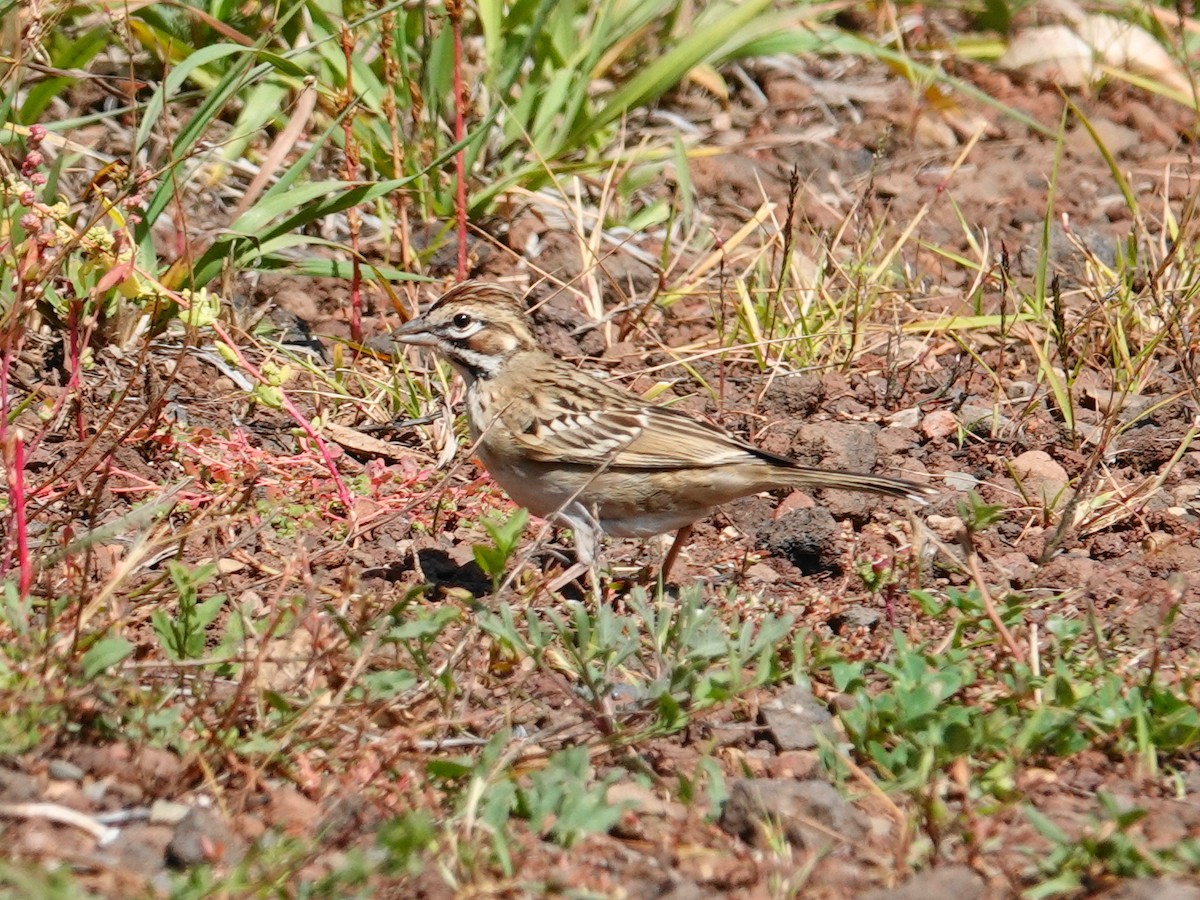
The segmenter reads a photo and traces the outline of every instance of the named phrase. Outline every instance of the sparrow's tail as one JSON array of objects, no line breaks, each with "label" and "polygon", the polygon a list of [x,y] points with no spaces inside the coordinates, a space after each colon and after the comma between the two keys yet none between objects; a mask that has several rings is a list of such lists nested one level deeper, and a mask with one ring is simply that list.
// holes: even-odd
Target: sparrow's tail
[{"label": "sparrow's tail", "polygon": [[868,492],[925,503],[936,497],[939,492],[935,486],[918,484],[900,479],[874,475],[834,471],[798,466],[779,473],[790,486],[810,489],[838,489]]}]

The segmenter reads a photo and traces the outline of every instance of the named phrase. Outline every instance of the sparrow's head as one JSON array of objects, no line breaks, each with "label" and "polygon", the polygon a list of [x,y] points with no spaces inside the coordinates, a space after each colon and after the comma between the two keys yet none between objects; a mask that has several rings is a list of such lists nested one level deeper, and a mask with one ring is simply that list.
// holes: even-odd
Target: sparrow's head
[{"label": "sparrow's head", "polygon": [[393,331],[393,338],[402,343],[432,347],[442,354],[466,377],[490,379],[511,356],[521,351],[536,349],[537,343],[528,326],[524,305],[519,297],[502,287],[477,281],[467,281],[457,285],[441,297],[424,313]]}]

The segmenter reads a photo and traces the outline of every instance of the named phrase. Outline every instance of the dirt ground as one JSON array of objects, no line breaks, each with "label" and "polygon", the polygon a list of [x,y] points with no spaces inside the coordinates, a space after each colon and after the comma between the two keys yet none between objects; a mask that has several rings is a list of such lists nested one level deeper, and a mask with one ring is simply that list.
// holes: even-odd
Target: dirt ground
[{"label": "dirt ground", "polygon": [[[1166,654],[1194,647],[1200,630],[1200,452],[1186,446],[1195,417],[1193,358],[1163,349],[1156,369],[1129,396],[1114,402],[1099,360],[1084,360],[1072,435],[1037,378],[1039,363],[1026,342],[979,342],[974,357],[947,330],[930,337],[915,331],[871,337],[852,365],[771,377],[752,367],[700,359],[694,372],[721,390],[719,401],[677,370],[669,396],[768,448],[814,464],[870,469],[943,485],[944,492],[918,515],[928,537],[917,551],[906,506],[858,495],[756,497],[732,505],[699,524],[674,578],[736,585],[765,609],[791,612],[818,632],[844,636],[867,659],[891,646],[893,625],[915,642],[940,638],[915,604],[868,593],[854,571],[861,559],[926,559],[911,577],[925,587],[967,586],[970,574],[936,564],[938,539],[953,545],[967,488],[1008,511],[1001,523],[977,536],[985,579],[1092,617],[1138,641],[1165,602],[1179,607],[1161,648]],[[972,273],[948,255],[976,256],[963,228],[1007,255],[1011,282],[1031,291],[1052,172],[1056,180],[1051,254],[1071,321],[1086,322],[1094,310],[1084,286],[1089,259],[1113,262],[1135,223],[1101,153],[1081,125],[1069,129],[1056,165],[1056,142],[989,107],[964,101],[954,128],[891,72],[861,63],[806,61],[804,77],[776,70],[749,71],[768,103],[743,90],[726,107],[694,88],[669,101],[690,120],[715,122],[708,140],[726,152],[697,159],[691,172],[698,202],[718,237],[728,240],[766,198],[786,208],[793,169],[800,179],[796,215],[809,235],[832,233],[849,215],[860,241],[890,242],[916,220],[918,240],[903,245],[912,290],[891,299],[899,323],[1006,313],[1011,296],[989,287],[972,299]],[[635,751],[653,779],[670,784],[709,756],[735,787],[720,818],[633,782],[612,790],[635,806],[607,834],[587,836],[567,851],[529,831],[516,836],[517,879],[475,881],[475,895],[532,895],[659,897],[773,896],[970,898],[1015,896],[1032,883],[1031,866],[1050,846],[1016,809],[992,811],[969,838],[951,835],[924,855],[934,863],[913,876],[897,861],[899,828],[887,801],[859,787],[849,799],[821,794],[817,750],[787,738],[782,722],[806,692],[777,686],[713,708],[680,732],[640,742]],[[439,711],[423,708],[376,711],[386,742],[348,750],[350,738],[325,731],[340,769],[312,750],[287,769],[256,770],[228,758],[223,772],[205,771],[195,754],[151,747],[84,717],[0,770],[0,798],[7,803],[50,801],[96,815],[137,807],[155,811],[100,848],[85,831],[35,818],[4,822],[2,836],[15,858],[68,861],[102,894],[165,890],[167,865],[231,864],[266,831],[320,840],[297,871],[316,879],[370,843],[377,828],[423,793],[424,718]],[[438,583],[437,601],[469,611],[469,594],[486,603],[491,586],[472,561],[481,510],[507,510],[507,501],[470,462],[436,471],[428,431],[409,428],[387,436],[400,450],[384,461],[347,451],[338,466],[378,484],[362,511],[374,523],[350,543],[328,526],[319,502],[298,513],[299,533],[223,534],[221,590],[236,598],[254,592],[269,610],[273,581],[263,560],[304,583],[314,601],[349,584],[362,606],[339,609],[349,629],[422,583]],[[224,479],[228,504],[265,472],[276,498],[323,480],[319,459],[294,452],[289,418],[243,401],[232,381],[204,358],[163,356],[144,371],[147,390],[169,382],[168,411],[212,438],[195,448],[167,447],[130,400],[113,406],[116,427],[129,435],[112,453],[113,474],[90,498],[92,521],[109,521],[143,498],[136,485],[162,482],[161,458],[184,459],[184,470]],[[1092,750],[1022,774],[1022,796],[1068,831],[1089,827],[1100,790],[1147,811],[1136,832],[1149,848],[1200,837],[1200,760],[1175,757],[1170,780]],[[1196,190],[1188,143],[1195,119],[1175,105],[1114,84],[1091,96],[1073,96],[1127,174],[1144,210],[1178,209]],[[538,332],[557,354],[650,385],[641,371],[712,330],[712,299],[691,297],[650,313],[623,343],[606,348],[596,330],[579,332],[573,302],[538,284]],[[551,671],[524,670],[500,680],[482,648],[464,654],[476,709],[503,710],[505,695],[524,698],[519,707],[472,722],[481,735],[501,721],[542,733],[582,734],[595,726]],[[254,287],[320,338],[347,335],[345,286],[265,277]],[[338,639],[332,620],[314,604],[273,679],[307,679],[340,689],[329,651]],[[507,224],[508,247],[539,246],[536,268],[568,282],[582,270],[576,237],[527,209]],[[989,68],[957,74],[1042,123],[1057,123],[1063,100],[1053,85],[1020,81]],[[1059,530],[1066,482],[1084,478],[1107,487],[1151,484],[1139,503],[1117,516],[1100,507],[1079,528]],[[654,290],[657,275],[631,252],[615,251],[602,266],[609,304]],[[34,451],[33,471],[84,471],[110,448],[63,434]],[[1198,897],[1181,879],[1096,880],[1087,891],[1114,897]],[[441,897],[455,894],[436,866],[377,885],[376,896]],[[531,270],[502,244],[481,253],[477,275],[523,284]],[[413,527],[412,500],[448,483],[436,532]],[[751,822],[767,814],[785,822],[787,852],[768,846]],[[659,550],[619,541],[608,552],[613,561],[651,563]],[[109,361],[90,377],[113,388],[130,382],[130,361]],[[378,335],[399,321],[377,297],[365,325]],[[1113,402],[1125,404],[1117,419],[1151,410],[1119,434],[1106,432]],[[101,578],[120,562],[118,549],[98,547],[93,562]],[[985,127],[961,167],[952,167],[976,123]],[[817,684],[818,707],[839,702],[831,686]],[[814,817],[830,842],[804,836]],[[601,773],[622,762],[615,755],[594,760]],[[150,612],[130,607],[149,637]],[[365,358],[355,364],[383,374],[386,364]],[[653,237],[630,245],[658,256]],[[219,554],[197,541],[195,560]],[[195,803],[201,794],[220,798],[210,809]],[[220,685],[226,698],[247,684]],[[652,119],[629,128],[663,128]]]}]

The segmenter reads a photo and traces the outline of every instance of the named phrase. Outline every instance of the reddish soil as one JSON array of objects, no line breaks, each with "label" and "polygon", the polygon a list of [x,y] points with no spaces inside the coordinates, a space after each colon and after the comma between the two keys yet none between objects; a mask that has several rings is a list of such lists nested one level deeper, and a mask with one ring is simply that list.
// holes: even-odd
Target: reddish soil
[{"label": "reddish soil", "polygon": [[[1007,514],[976,540],[983,575],[993,587],[1053,601],[1055,613],[1098,616],[1114,639],[1182,655],[1200,636],[1200,452],[1186,445],[1197,410],[1189,345],[1166,340],[1154,368],[1114,415],[1103,358],[1082,359],[1071,432],[1045,386],[1028,339],[958,341],[952,333],[872,334],[851,364],[782,377],[745,364],[698,360],[694,372],[719,390],[717,399],[679,368],[643,375],[713,329],[714,298],[689,298],[650,312],[623,342],[607,347],[570,298],[536,285],[538,332],[558,355],[612,371],[636,389],[673,377],[668,397],[767,447],[813,464],[868,468],[946,485],[943,495],[922,512],[917,550],[904,506],[858,495],[759,497],[733,504],[698,525],[675,578],[737,584],[751,610],[793,613],[818,634],[839,634],[866,659],[893,645],[888,618],[915,643],[941,636],[908,599],[869,594],[855,570],[865,560],[897,561],[916,584],[938,589],[972,580],[954,552],[960,503],[968,485]],[[261,603],[262,624],[287,610],[301,627],[264,645],[256,683],[208,682],[196,697],[194,736],[216,730],[208,704],[253,723],[259,693],[298,685],[343,704],[345,642],[390,607],[428,603],[470,618],[492,589],[472,560],[482,511],[508,509],[508,502],[469,461],[439,472],[430,428],[395,430],[390,459],[348,449],[337,460],[341,473],[373,480],[354,535],[332,526],[336,498],[317,454],[297,451],[291,418],[248,401],[216,366],[195,357],[156,353],[146,361],[108,361],[89,377],[93,423],[115,410],[99,439],[63,431],[34,452],[30,471],[51,481],[69,470],[92,487],[54,509],[55,522],[111,523],[158,486],[193,476],[206,484],[205,499],[179,522],[200,528],[183,559],[220,559],[219,591]],[[854,245],[888,244],[919,219],[901,254],[911,287],[888,298],[897,322],[1011,313],[1015,292],[1032,290],[1050,175],[1057,169],[1051,251],[1069,326],[1085,333],[1100,321],[1085,283],[1086,251],[1111,263],[1134,224],[1104,160],[1080,126],[1070,128],[1056,166],[1056,143],[992,109],[965,102],[959,119],[986,122],[984,133],[957,171],[951,167],[964,145],[935,110],[914,107],[912,89],[877,67],[813,62],[804,80],[776,71],[751,72],[770,104],[739,94],[726,109],[695,89],[671,100],[689,120],[719,122],[711,139],[729,152],[695,160],[692,176],[700,205],[726,241],[767,198],[786,210],[793,168],[801,180],[795,213],[809,255],[848,220]],[[378,826],[422,798],[436,809],[439,789],[426,775],[430,741],[519,727],[555,746],[592,742],[596,772],[627,772],[627,760],[592,741],[602,726],[553,668],[506,670],[497,644],[463,648],[457,709],[369,707],[370,742],[340,732],[336,714],[316,707],[298,715],[299,750],[261,771],[209,748],[152,749],[137,732],[118,736],[84,715],[0,771],[0,800],[48,800],[91,813],[218,796],[221,814],[199,819],[193,847],[174,820],[146,822],[102,850],[79,831],[34,819],[4,824],[10,854],[69,861],[106,895],[163,886],[163,863],[231,862],[267,828],[317,841],[297,869],[314,878],[344,863],[347,849],[371,845]],[[909,875],[889,801],[849,782],[853,798],[823,852],[788,833],[789,852],[769,852],[761,835],[674,799],[680,777],[694,778],[700,757],[712,758],[727,777],[807,784],[817,770],[815,751],[781,747],[760,714],[776,687],[697,716],[685,730],[632,747],[647,777],[618,786],[641,808],[568,850],[517,827],[518,881],[502,884],[477,871],[480,893],[519,896],[545,891],[636,897],[774,896],[784,883],[801,896],[1011,896],[1028,886],[1047,844],[1014,808],[991,813],[974,836],[930,843],[909,893],[890,892]],[[1170,759],[1171,780],[1091,751],[1022,772],[1022,796],[1070,833],[1087,827],[1101,789],[1148,812],[1135,831],[1149,848],[1200,836],[1200,769],[1193,758]],[[1190,197],[1187,111],[1120,86],[1072,99],[1106,137],[1148,216]],[[256,288],[321,337],[347,334],[344,288],[267,278]],[[568,282],[582,272],[576,238],[526,211],[507,230],[512,247],[539,236],[536,269]],[[957,74],[1042,123],[1057,123],[1063,99],[1051,87],[969,68]],[[620,251],[604,261],[602,282],[610,308],[655,288],[651,270]],[[223,527],[250,504],[304,494],[326,498],[294,513],[299,529]],[[962,223],[980,243],[1007,250],[1009,293],[990,282],[973,295],[972,273],[949,256],[976,257]],[[1061,481],[1085,485],[1084,499],[1166,475],[1132,503],[1103,505],[1060,529],[1075,500]],[[454,893],[431,865],[418,876],[380,883],[378,895],[440,897]],[[490,250],[477,275],[522,281],[532,270],[501,245]],[[122,558],[130,535],[95,547],[87,576],[102,585]],[[174,445],[161,423],[167,414],[212,432],[199,448]],[[607,554],[618,565],[653,562],[660,550],[617,541]],[[135,662],[155,644],[148,610],[120,610],[144,631]],[[391,309],[378,301],[365,323],[377,334],[397,323]],[[356,370],[386,380],[388,364],[362,357]],[[1185,886],[1140,882],[1137,888],[1185,898]],[[51,364],[33,358],[27,381],[38,384]],[[151,566],[136,577],[149,591],[164,575]],[[817,683],[816,697],[836,706],[837,691]],[[1168,628],[1159,627],[1164,606],[1178,609]],[[436,587],[415,600],[407,591],[425,583]],[[1131,427],[1105,432],[1147,408]],[[105,477],[87,470],[107,457]],[[1116,889],[1102,877],[1089,890]],[[223,759],[218,774],[201,761]]]}]

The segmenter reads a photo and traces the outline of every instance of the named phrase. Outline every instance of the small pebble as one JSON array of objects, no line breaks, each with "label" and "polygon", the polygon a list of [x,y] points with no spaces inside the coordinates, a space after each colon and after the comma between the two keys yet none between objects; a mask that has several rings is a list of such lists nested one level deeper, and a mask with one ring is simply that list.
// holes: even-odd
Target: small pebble
[{"label": "small pebble", "polygon": [[48,764],[48,773],[51,778],[57,780],[78,782],[82,780],[85,774],[82,768],[68,761],[60,759],[51,759]]},{"label": "small pebble", "polygon": [[748,568],[746,572],[746,576],[768,584],[777,582],[780,577],[779,573],[764,563],[756,563]]},{"label": "small pebble", "polygon": [[935,410],[924,417],[920,424],[921,433],[930,440],[942,439],[957,433],[959,424],[956,416],[948,410]]},{"label": "small pebble", "polygon": [[1066,491],[1069,481],[1068,475],[1064,468],[1047,453],[1039,450],[1030,450],[1017,456],[1011,463],[1011,469],[1024,491],[1035,502],[1041,502],[1048,508],[1060,507],[1066,500]]},{"label": "small pebble", "polygon": [[159,799],[153,802],[150,809],[150,822],[154,824],[166,824],[173,825],[178,823],[184,819],[192,808],[186,804]]},{"label": "small pebble", "polygon": [[957,516],[946,517],[935,515],[928,515],[925,521],[930,530],[940,538],[948,541],[957,540],[965,527],[963,520]]},{"label": "small pebble", "polygon": [[920,421],[920,410],[916,407],[911,407],[899,411],[887,417],[885,421],[889,427],[900,427],[912,429],[916,429]]},{"label": "small pebble", "polygon": [[1027,400],[1033,397],[1035,391],[1035,387],[1032,383],[1023,381],[1012,381],[1006,386],[1005,391],[1008,398],[1015,400]]},{"label": "small pebble", "polygon": [[952,490],[965,492],[976,488],[980,483],[979,479],[969,473],[949,471],[943,474],[943,480],[946,487]]},{"label": "small pebble", "polygon": [[82,786],[82,792],[85,798],[90,802],[94,804],[99,804],[104,798],[108,792],[109,782],[102,779],[93,781]]}]

